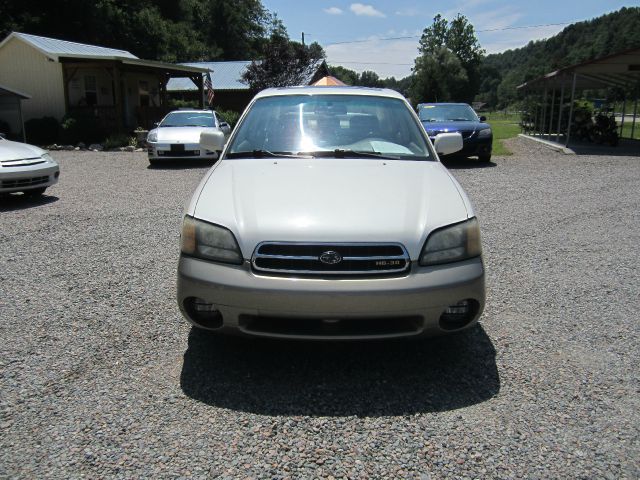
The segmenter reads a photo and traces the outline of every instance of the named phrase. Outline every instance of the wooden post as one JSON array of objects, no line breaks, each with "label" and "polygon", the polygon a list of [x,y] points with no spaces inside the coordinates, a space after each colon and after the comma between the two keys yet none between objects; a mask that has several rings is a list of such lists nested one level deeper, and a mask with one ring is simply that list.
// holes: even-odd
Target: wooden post
[{"label": "wooden post", "polygon": [[556,142],[559,143],[560,132],[561,128],[561,124],[563,105],[564,100],[565,82],[566,78],[563,74],[562,78],[561,93],[560,98],[558,118],[556,138]]},{"label": "wooden post", "polygon": [[[624,125],[625,121],[626,105],[626,95],[623,101],[622,116],[620,128],[620,133],[619,137],[622,138]],[[614,120],[615,118],[615,111],[614,113]]]},{"label": "wooden post", "polygon": [[551,104],[551,110],[549,114],[549,118],[548,137],[549,141],[551,141],[551,134],[553,122],[553,114],[555,103],[556,90],[555,85],[552,91]]},{"label": "wooden post", "polygon": [[638,102],[637,93],[636,96],[634,107],[634,114],[632,124],[631,135],[631,139],[633,139],[634,138],[634,134],[636,122],[637,110]]},{"label": "wooden post", "polygon": [[123,101],[122,82],[121,73],[118,65],[116,63],[113,67],[114,76],[113,76],[115,97],[116,127],[119,133],[124,130],[124,114]]},{"label": "wooden post", "polygon": [[546,122],[547,100],[547,92],[548,88],[545,81],[545,86],[544,91],[542,109],[542,119],[540,131],[540,137],[543,138],[545,129]]},{"label": "wooden post", "polygon": [[572,123],[573,117],[573,108],[575,96],[575,91],[577,75],[574,71],[573,75],[571,95],[570,107],[567,130],[567,134],[566,138],[565,147],[567,147],[569,143]]},{"label": "wooden post", "polygon": [[199,90],[200,96],[200,108],[203,109],[205,108],[205,100],[204,83],[202,74],[197,77],[197,85]]},{"label": "wooden post", "polygon": [[22,132],[23,142],[26,143],[26,133],[24,124],[24,120],[22,112],[22,100],[20,97],[16,97],[18,102],[18,107],[20,123],[22,127]]}]

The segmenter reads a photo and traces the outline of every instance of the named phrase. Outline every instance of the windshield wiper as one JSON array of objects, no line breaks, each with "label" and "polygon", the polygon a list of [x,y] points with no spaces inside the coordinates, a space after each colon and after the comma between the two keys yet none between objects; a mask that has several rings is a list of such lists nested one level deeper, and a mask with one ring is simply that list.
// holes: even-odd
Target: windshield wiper
[{"label": "windshield wiper", "polygon": [[252,150],[254,151],[249,151],[231,152],[226,154],[226,158],[240,158],[244,157],[253,158],[262,158],[266,157],[283,158],[311,158],[311,156],[302,154],[294,154],[293,152],[283,151],[274,152],[265,150]]},{"label": "windshield wiper", "polygon": [[347,158],[367,158],[390,159],[402,159],[398,156],[385,154],[380,152],[372,151],[359,151],[348,149],[336,149],[332,150],[324,150],[308,152],[303,152],[316,157],[324,157]]},{"label": "windshield wiper", "polygon": [[447,121],[472,121],[472,120],[465,118],[455,118],[451,119],[447,119]]}]

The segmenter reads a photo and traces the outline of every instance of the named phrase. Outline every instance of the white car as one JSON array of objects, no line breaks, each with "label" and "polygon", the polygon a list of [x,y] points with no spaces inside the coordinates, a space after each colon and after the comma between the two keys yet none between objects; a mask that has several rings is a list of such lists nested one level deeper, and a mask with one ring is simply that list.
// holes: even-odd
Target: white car
[{"label": "white car", "polygon": [[21,192],[29,196],[38,196],[44,194],[47,188],[58,182],[60,172],[57,162],[51,157],[47,151],[35,146],[18,142],[10,141],[0,137],[0,194],[5,194]]},{"label": "white car", "polygon": [[[440,134],[432,145],[417,116],[402,95],[390,90],[349,87],[296,87],[266,90],[258,94],[246,110],[218,161],[203,179],[188,205],[183,223],[177,283],[177,303],[186,319],[196,326],[218,332],[267,337],[315,339],[364,339],[438,335],[465,329],[477,322],[485,303],[485,277],[478,222],[470,202],[458,182],[439,161],[437,153],[448,154],[463,148],[460,133]],[[212,151],[223,147],[224,138],[219,132],[202,132],[201,144]]]},{"label": "white car", "polygon": [[158,123],[157,127],[149,132],[147,138],[149,164],[156,164],[163,160],[190,159],[217,159],[220,151],[211,151],[201,148],[199,143],[200,135],[204,130],[211,130],[220,131],[226,138],[230,133],[231,129],[229,124],[214,111],[210,110],[177,110],[169,113]]}]

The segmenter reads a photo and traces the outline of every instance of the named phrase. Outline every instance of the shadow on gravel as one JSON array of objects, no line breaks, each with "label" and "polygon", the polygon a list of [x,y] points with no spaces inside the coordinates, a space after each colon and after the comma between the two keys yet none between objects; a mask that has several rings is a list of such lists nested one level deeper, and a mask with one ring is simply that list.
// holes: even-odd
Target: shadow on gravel
[{"label": "shadow on gravel", "polygon": [[216,162],[213,160],[204,160],[186,159],[181,160],[165,160],[158,163],[148,165],[147,169],[152,170],[175,170],[186,169],[205,168],[209,168]]},{"label": "shadow on gravel", "polygon": [[27,209],[37,207],[56,202],[60,199],[55,196],[44,195],[31,197],[23,194],[11,194],[4,196],[0,196],[0,212],[4,212]]},{"label": "shadow on gravel", "polygon": [[462,334],[425,340],[346,343],[271,341],[218,336],[192,327],[181,373],[181,387],[187,396],[213,406],[239,411],[268,415],[341,416],[386,416],[452,410],[486,401],[498,393],[500,382],[495,361],[495,348],[480,325]]},{"label": "shadow on gravel", "polygon": [[498,165],[492,161],[486,162],[482,162],[476,159],[472,159],[461,157],[444,157],[440,159],[444,166],[449,169],[473,169],[490,168],[495,167]]}]

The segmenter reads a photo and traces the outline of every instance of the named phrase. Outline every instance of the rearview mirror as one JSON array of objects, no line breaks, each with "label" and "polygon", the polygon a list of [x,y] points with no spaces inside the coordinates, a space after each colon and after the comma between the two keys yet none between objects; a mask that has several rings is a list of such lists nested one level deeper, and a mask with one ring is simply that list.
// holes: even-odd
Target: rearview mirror
[{"label": "rearview mirror", "polygon": [[438,154],[446,155],[460,151],[463,147],[462,137],[460,133],[442,133],[435,136],[434,147]]},{"label": "rearview mirror", "polygon": [[201,148],[211,151],[222,151],[225,141],[224,135],[221,131],[212,129],[210,130],[203,130],[200,135],[200,143]]}]

